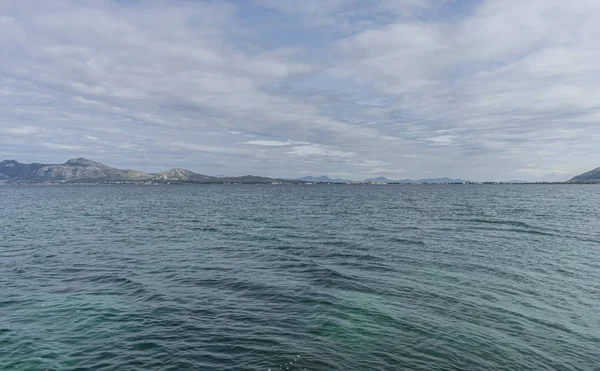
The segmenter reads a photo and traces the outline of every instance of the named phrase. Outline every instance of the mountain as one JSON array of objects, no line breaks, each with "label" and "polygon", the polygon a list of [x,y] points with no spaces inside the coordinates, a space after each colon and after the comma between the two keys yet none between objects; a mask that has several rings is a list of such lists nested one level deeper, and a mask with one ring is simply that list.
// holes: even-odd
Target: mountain
[{"label": "mountain", "polygon": [[39,163],[25,164],[12,160],[6,160],[1,162],[0,163],[0,179],[11,179],[16,178],[22,176],[26,174],[31,174],[37,170],[48,165]]},{"label": "mountain", "polygon": [[214,180],[218,178],[200,174],[198,174],[186,169],[175,168],[168,171],[159,173],[155,175],[152,179],[156,181],[166,181],[164,182],[176,181],[183,182],[181,181],[190,182],[200,182]]},{"label": "mountain", "polygon": [[34,172],[34,178],[42,179],[61,180],[67,181],[78,180],[98,180],[127,181],[146,180],[152,178],[152,175],[144,172],[133,170],[124,170],[111,167],[104,164],[80,157],[69,160],[63,164],[57,165],[47,165],[39,169]]},{"label": "mountain", "polygon": [[575,182],[584,183],[600,183],[600,167],[595,169],[574,177],[567,182],[571,183]]},{"label": "mountain", "polygon": [[[331,178],[325,175],[319,176],[307,176],[295,179],[278,179],[249,175],[237,177],[221,176],[210,176],[196,173],[186,169],[176,168],[161,173],[148,173],[140,171],[116,168],[81,157],[68,160],[62,164],[48,164],[36,163],[28,164],[20,163],[14,160],[7,160],[0,162],[0,181],[6,183],[71,183],[75,182],[82,183],[148,182],[153,183],[203,183],[207,184],[222,183],[254,183],[258,184],[275,183],[303,183],[307,182],[320,183],[346,183],[355,181],[337,178]],[[457,183],[470,182],[461,179],[443,178],[412,179],[394,180],[383,177],[367,178],[359,183],[381,182],[390,183]],[[600,182],[600,168],[573,178],[570,182]]]},{"label": "mountain", "polygon": [[0,162],[0,181],[10,183],[109,183],[122,182],[133,183],[140,182],[163,183],[268,183],[278,182],[295,183],[299,181],[288,181],[264,177],[260,177],[249,175],[238,177],[227,177],[219,178],[195,173],[186,169],[176,168],[163,172],[155,174],[134,170],[114,168],[104,164],[81,157],[69,160],[62,164],[43,164],[37,163],[25,164],[12,160],[7,160]]},{"label": "mountain", "polygon": [[89,180],[131,181],[151,179],[152,175],[141,171],[116,169],[106,165],[83,158],[76,158],[68,161],[63,164],[23,164],[13,160],[7,160],[0,163],[0,172],[7,181],[39,182],[50,181],[55,182],[59,181],[63,182]]}]

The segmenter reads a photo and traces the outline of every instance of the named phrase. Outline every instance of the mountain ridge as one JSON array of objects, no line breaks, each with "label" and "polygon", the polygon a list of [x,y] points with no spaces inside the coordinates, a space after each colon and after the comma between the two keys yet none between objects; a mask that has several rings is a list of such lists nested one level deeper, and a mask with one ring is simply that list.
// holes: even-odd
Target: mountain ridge
[{"label": "mountain ridge", "polygon": [[576,176],[567,181],[569,183],[600,183],[600,167],[594,169]]},{"label": "mountain ridge", "polygon": [[148,182],[153,183],[263,183],[284,182],[293,183],[299,181],[288,181],[272,178],[249,175],[238,177],[223,177],[219,178],[193,172],[187,169],[177,168],[158,173],[151,173],[135,170],[115,168],[102,163],[87,159],[83,157],[70,159],[63,164],[46,164],[38,163],[26,164],[13,160],[5,160],[0,163],[0,179],[6,183],[119,183],[123,182],[128,183]]},{"label": "mountain ridge", "polygon": [[180,168],[173,168],[173,169],[163,172],[157,174],[153,179],[159,179],[165,181],[189,181],[191,182],[205,180],[217,179],[217,178],[210,176],[196,173],[186,169]]},{"label": "mountain ridge", "polygon": [[[0,183],[7,183],[112,183],[122,182],[133,183],[138,182],[161,183],[473,183],[473,181],[446,177],[439,178],[407,179],[394,180],[384,177],[375,177],[362,180],[352,180],[337,178],[331,178],[326,175],[316,176],[306,176],[299,178],[274,178],[250,175],[238,176],[213,176],[196,173],[188,169],[176,168],[157,173],[151,173],[135,170],[117,168],[82,157],[70,159],[61,164],[32,163],[28,164],[19,162],[15,160],[5,160],[0,162]],[[573,178],[567,182],[574,183],[600,183],[600,167]],[[525,181],[507,181],[506,183],[530,183]],[[504,183],[502,182],[487,182],[491,183]]]}]

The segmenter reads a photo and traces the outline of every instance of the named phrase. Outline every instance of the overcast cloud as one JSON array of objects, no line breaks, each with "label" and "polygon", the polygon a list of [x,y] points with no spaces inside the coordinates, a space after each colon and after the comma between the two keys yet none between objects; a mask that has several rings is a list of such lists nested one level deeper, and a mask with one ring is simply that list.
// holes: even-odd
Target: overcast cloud
[{"label": "overcast cloud", "polygon": [[183,166],[199,173],[237,175],[250,174],[287,177],[324,174],[355,179],[378,176],[393,178],[456,177],[478,180],[562,180],[600,165],[600,1],[594,0],[455,0],[374,0],[120,1],[18,1],[0,1],[0,157],[27,162],[63,162],[70,158],[83,156],[115,166],[154,171]]}]

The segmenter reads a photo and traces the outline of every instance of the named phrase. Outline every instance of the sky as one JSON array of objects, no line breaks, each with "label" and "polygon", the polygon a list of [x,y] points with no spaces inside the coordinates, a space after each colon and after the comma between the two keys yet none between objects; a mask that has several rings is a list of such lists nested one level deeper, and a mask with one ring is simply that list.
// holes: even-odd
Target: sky
[{"label": "sky", "polygon": [[208,175],[258,175],[280,177],[327,176],[354,179],[383,176],[393,179],[441,177],[456,177],[472,180],[564,180],[600,165],[600,0],[259,0],[201,1],[181,0],[0,0],[0,158],[29,162],[59,163],[80,156],[118,167],[160,172],[178,166]]}]

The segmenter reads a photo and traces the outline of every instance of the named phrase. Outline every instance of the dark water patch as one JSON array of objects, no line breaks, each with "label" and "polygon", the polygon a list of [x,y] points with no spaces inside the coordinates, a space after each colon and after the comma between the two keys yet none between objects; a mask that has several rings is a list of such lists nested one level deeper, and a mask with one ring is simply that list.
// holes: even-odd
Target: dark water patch
[{"label": "dark water patch", "polygon": [[393,236],[394,237],[389,237],[388,240],[390,242],[397,243],[401,245],[408,245],[425,246],[425,242],[419,240],[415,240],[409,239]]},{"label": "dark water patch", "polygon": [[469,227],[474,230],[479,230],[487,232],[494,232],[503,231],[516,233],[521,234],[535,235],[542,236],[557,236],[556,234],[532,229],[527,229],[507,228],[499,229],[495,228],[483,227]]},{"label": "dark water patch", "polygon": [[329,239],[331,240],[325,240],[321,242],[323,245],[328,246],[332,246],[338,248],[359,248],[363,245],[355,241],[343,240]]},{"label": "dark water patch", "polygon": [[342,262],[349,260],[372,261],[378,261],[381,259],[380,257],[365,253],[361,251],[355,252],[342,252],[344,251],[336,252],[335,251],[324,254],[324,257],[330,259],[338,260]]},{"label": "dark water patch", "polygon": [[536,228],[531,225],[521,221],[512,220],[494,219],[486,219],[476,218],[472,219],[468,218],[464,222],[473,223],[479,225],[486,224],[499,225],[503,225],[515,227],[518,227],[525,230],[531,230]]},{"label": "dark water patch", "polygon": [[267,229],[276,230],[293,230],[300,229],[296,226],[292,225],[270,225],[266,227]]},{"label": "dark water patch", "polygon": [[193,226],[186,228],[193,231],[212,232],[223,232],[218,228],[214,227],[200,226]]}]

